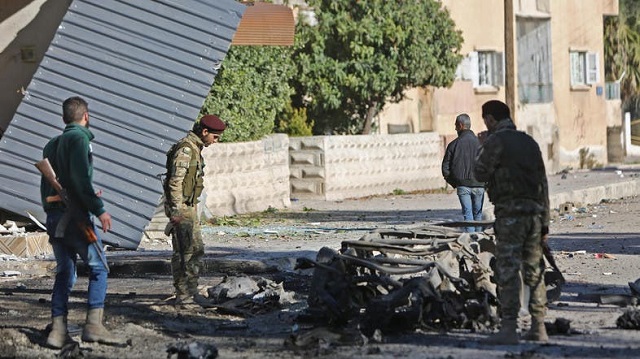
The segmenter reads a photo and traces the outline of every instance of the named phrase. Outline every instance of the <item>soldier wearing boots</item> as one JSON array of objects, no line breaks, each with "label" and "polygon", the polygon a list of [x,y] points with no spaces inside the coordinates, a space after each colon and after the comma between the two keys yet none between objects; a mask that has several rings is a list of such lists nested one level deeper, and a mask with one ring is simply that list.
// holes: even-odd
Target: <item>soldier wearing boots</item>
[{"label": "soldier wearing boots", "polygon": [[196,206],[200,195],[203,189],[204,163],[201,153],[202,148],[217,142],[226,127],[224,122],[214,115],[204,115],[194,126],[187,136],[173,145],[167,153],[166,176],[164,183],[165,207],[165,213],[170,220],[173,250],[171,262],[175,291],[175,305],[182,305],[191,304],[199,299],[197,290],[201,260],[204,254],[204,247],[199,226]]},{"label": "soldier wearing boots", "polygon": [[[125,341],[111,334],[102,324],[107,286],[107,278],[108,270],[100,237],[93,222],[93,216],[98,218],[105,233],[111,229],[111,215],[105,211],[103,202],[94,189],[92,183],[93,163],[90,142],[94,137],[89,128],[89,114],[87,101],[79,97],[72,97],[65,100],[62,107],[65,126],[63,133],[49,141],[43,151],[43,157],[48,159],[67,195],[64,201],[44,176],[41,181],[41,192],[43,207],[47,215],[46,225],[56,261],[56,273],[52,296],[52,327],[46,341],[48,345],[54,348],[62,348],[66,342],[71,341],[67,329],[68,299],[76,280],[76,257],[80,256],[89,269],[89,277],[86,324],[82,334],[82,341],[110,344],[125,344]],[[96,244],[91,244],[87,235],[96,236]]]},{"label": "soldier wearing boots", "polygon": [[498,296],[501,307],[501,330],[486,341],[490,344],[517,344],[519,339],[517,332],[517,319],[520,307],[521,273],[524,284],[530,288],[529,311],[532,317],[532,327],[523,339],[544,342],[548,340],[544,324],[546,309],[546,290],[544,282],[544,264],[542,244],[547,240],[549,228],[549,209],[548,188],[544,163],[538,144],[527,134],[517,130],[511,118],[508,106],[502,102],[493,100],[485,103],[482,107],[482,116],[489,131],[488,138],[485,133],[478,136],[483,144],[476,160],[475,175],[478,180],[486,182],[489,198],[494,205],[496,242],[496,273],[498,288]]}]

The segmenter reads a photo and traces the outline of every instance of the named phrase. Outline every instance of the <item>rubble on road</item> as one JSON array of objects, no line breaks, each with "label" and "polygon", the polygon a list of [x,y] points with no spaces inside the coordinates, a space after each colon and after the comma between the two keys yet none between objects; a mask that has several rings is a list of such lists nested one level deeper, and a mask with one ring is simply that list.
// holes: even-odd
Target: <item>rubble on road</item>
[{"label": "rubble on road", "polygon": [[[300,315],[297,321],[335,328],[353,327],[355,321],[363,335],[370,338],[379,331],[385,334],[410,331],[418,329],[441,330],[465,329],[477,332],[493,331],[499,322],[498,318],[499,304],[496,293],[496,285],[493,279],[495,238],[490,229],[480,233],[466,233],[441,225],[429,225],[415,230],[376,230],[357,240],[344,240],[339,251],[326,247],[319,250],[315,261],[305,258],[298,258],[297,269],[314,268],[306,313]],[[547,273],[559,272],[555,275],[544,275],[548,286],[548,296],[556,297],[564,280],[556,267]],[[455,225],[468,226],[468,222]]]},{"label": "rubble on road", "polygon": [[280,309],[283,305],[293,303],[294,301],[294,292],[284,291],[283,284],[264,278],[254,278],[247,276],[232,276],[225,277],[221,283],[206,290],[208,296],[202,298],[198,304],[205,308],[214,308],[217,312],[245,317],[249,317]]},{"label": "rubble on road", "polygon": [[178,342],[178,343],[169,345],[167,349],[168,359],[214,359],[218,357],[218,350],[216,345],[197,342],[185,343],[187,342]]},{"label": "rubble on road", "polygon": [[633,309],[627,311],[619,317],[616,321],[616,327],[623,329],[636,329],[636,330],[640,329],[640,311],[637,309]]}]

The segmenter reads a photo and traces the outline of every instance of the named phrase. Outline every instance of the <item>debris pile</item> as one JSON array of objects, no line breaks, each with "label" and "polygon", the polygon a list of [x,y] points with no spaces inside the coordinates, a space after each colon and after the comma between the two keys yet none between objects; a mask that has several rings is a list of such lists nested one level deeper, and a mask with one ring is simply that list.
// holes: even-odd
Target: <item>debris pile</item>
[{"label": "debris pile", "polygon": [[293,303],[294,299],[294,293],[285,291],[282,283],[275,282],[264,278],[259,278],[255,279],[247,276],[236,277],[232,276],[225,277],[221,283],[207,289],[207,293],[208,297],[203,299],[199,304],[204,307],[215,308],[218,312],[246,317],[267,313],[281,308],[283,304]]},{"label": "debris pile", "polygon": [[180,342],[168,345],[167,350],[168,355],[167,356],[168,359],[214,359],[218,357],[218,350],[216,346],[212,344],[203,343],[195,341],[190,343]]},{"label": "debris pile", "polygon": [[[440,225],[430,225],[416,230],[399,231],[389,230],[377,230],[364,236],[359,240],[344,240],[339,251],[327,247],[321,248],[315,261],[305,258],[298,258],[297,269],[314,268],[306,312],[298,317],[298,322],[308,322],[333,328],[357,327],[368,338],[380,333],[387,334],[418,329],[433,330],[443,330],[464,329],[481,332],[494,330],[499,322],[498,318],[499,306],[493,277],[495,238],[491,231],[480,233],[465,233]],[[564,281],[560,273],[544,277],[554,281],[551,286],[554,296]]]},{"label": "debris pile", "polygon": [[640,329],[640,311],[636,309],[632,309],[627,311],[616,320],[616,327],[623,329],[636,329],[636,330]]},{"label": "debris pile", "polygon": [[7,220],[4,224],[0,225],[0,235],[15,235],[21,233],[25,233],[25,227],[20,227],[13,221]]}]

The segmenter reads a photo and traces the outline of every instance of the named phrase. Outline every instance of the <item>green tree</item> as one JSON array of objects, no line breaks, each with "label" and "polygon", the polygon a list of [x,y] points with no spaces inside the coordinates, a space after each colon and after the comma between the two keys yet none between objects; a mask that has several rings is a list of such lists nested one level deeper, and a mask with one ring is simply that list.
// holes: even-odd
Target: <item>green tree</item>
[{"label": "green tree", "polygon": [[306,108],[295,108],[289,103],[278,116],[276,120],[277,128],[276,132],[285,133],[292,137],[312,136],[313,120],[309,123],[307,119]]},{"label": "green tree", "polygon": [[624,103],[623,107],[630,109],[636,108],[640,91],[640,3],[636,0],[620,0],[619,16],[605,18],[604,27],[604,53],[605,75],[607,81],[615,81],[622,78],[620,85],[621,91],[621,97]]},{"label": "green tree", "polygon": [[289,103],[293,90],[288,81],[293,75],[295,68],[291,60],[292,49],[288,47],[264,46],[232,46],[224,60],[201,110],[201,114],[217,114],[229,124],[220,141],[227,142],[253,141],[273,132],[275,118]]},{"label": "green tree", "polygon": [[296,30],[296,49],[293,58],[299,69],[295,80],[296,94],[294,106],[307,106],[309,117],[315,121],[314,133],[370,133],[374,118],[387,102],[397,102],[403,99],[405,90],[415,87],[434,86],[450,86],[454,79],[456,67],[461,60],[460,49],[463,40],[448,12],[438,0],[412,1],[396,0],[309,0],[309,5],[313,8],[317,24],[301,19]]}]

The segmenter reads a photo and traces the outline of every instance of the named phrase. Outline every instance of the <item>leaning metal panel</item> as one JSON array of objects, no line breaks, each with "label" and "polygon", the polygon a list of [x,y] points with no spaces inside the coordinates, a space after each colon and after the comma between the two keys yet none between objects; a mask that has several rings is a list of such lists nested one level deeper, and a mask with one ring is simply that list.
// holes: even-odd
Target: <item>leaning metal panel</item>
[{"label": "leaning metal panel", "polygon": [[157,174],[164,172],[165,154],[168,148],[191,128],[225,56],[246,6],[232,0],[74,0],[63,19],[13,118],[0,142],[0,208],[22,215],[28,212],[44,222],[39,193],[40,176],[33,164],[42,158],[42,149],[49,139],[61,133],[63,127],[61,105],[65,98],[77,95],[89,101],[91,131],[97,136],[93,143],[95,172],[94,186],[103,192],[103,200],[114,221],[113,230],[102,237],[105,242],[120,247],[134,249],[138,246],[144,229],[157,207],[162,191]]}]

